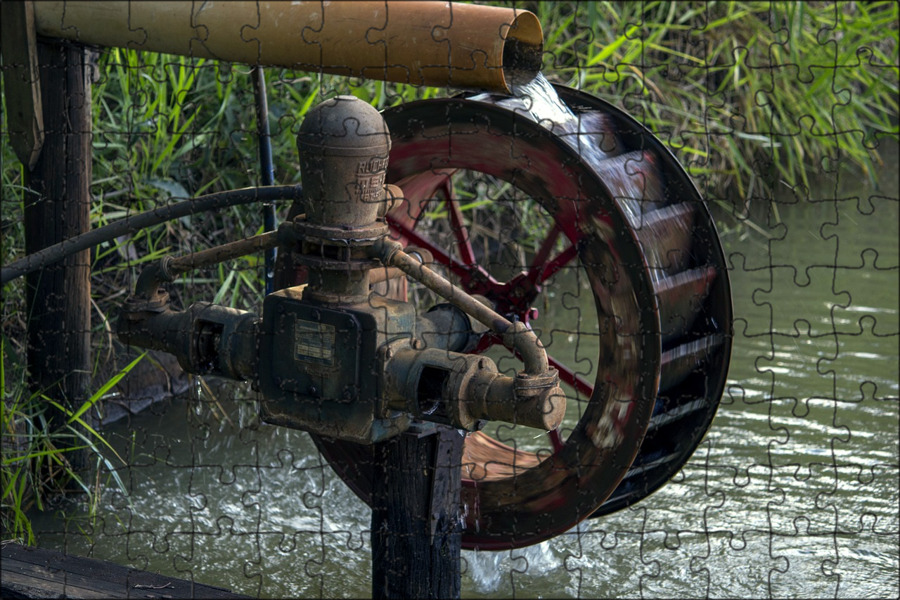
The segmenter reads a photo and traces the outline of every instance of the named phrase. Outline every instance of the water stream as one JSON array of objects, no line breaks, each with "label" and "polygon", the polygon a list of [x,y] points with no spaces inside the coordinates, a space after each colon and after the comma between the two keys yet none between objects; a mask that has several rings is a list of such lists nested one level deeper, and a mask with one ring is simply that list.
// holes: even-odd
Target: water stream
[{"label": "water stream", "polygon": [[[878,189],[860,187],[860,177],[843,173],[838,181],[822,179],[807,198],[784,193],[772,210],[761,209],[754,221],[765,234],[720,211],[717,217],[730,267],[734,301],[734,347],[728,387],[713,426],[693,458],[668,485],[636,506],[584,524],[555,539],[525,549],[495,553],[464,551],[463,597],[763,597],[894,597],[898,596],[900,472],[898,384],[898,183],[895,169],[880,175]],[[87,508],[71,501],[66,520],[52,512],[34,515],[38,544],[265,597],[367,597],[370,593],[369,511],[324,463],[306,433],[260,424],[250,391],[237,388],[233,398],[203,394],[163,403],[108,428],[106,435],[130,464],[118,472],[128,488],[127,497],[108,484],[92,519]],[[553,300],[544,319],[565,321],[592,310],[590,294],[568,295],[566,302]],[[894,146],[886,158],[897,160]]]}]

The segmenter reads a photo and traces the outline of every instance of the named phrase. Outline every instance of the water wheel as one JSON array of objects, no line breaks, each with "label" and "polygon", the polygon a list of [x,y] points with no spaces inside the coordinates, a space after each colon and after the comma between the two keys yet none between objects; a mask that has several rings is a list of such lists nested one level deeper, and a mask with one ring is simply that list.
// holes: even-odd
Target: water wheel
[{"label": "water wheel", "polygon": [[[629,115],[601,100],[572,89],[555,88],[570,116],[568,127],[542,121],[542,114],[499,95],[412,102],[383,112],[393,139],[387,180],[402,187],[407,201],[387,216],[394,238],[429,250],[437,263],[467,292],[485,297],[500,314],[529,323],[539,334],[567,392],[569,409],[563,425],[540,440],[506,425],[467,435],[463,461],[464,548],[499,549],[533,544],[563,532],[585,518],[610,513],[644,498],[666,482],[686,462],[711,424],[724,386],[730,355],[731,297],[724,258],[711,217],[694,185],[665,146]],[[315,436],[317,446],[341,478],[366,502],[371,504],[372,448]],[[471,351],[491,354],[502,368],[516,361],[488,331]],[[541,317],[541,309],[551,303],[567,304],[577,319]],[[491,227],[480,221],[487,215],[496,221]],[[518,227],[516,221],[530,220],[528,227]]]}]

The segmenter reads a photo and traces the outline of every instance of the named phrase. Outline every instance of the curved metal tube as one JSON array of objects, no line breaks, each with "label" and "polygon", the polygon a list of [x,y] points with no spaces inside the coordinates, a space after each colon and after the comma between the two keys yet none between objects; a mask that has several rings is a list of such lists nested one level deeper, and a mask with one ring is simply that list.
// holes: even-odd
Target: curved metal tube
[{"label": "curved metal tube", "polygon": [[392,240],[383,238],[371,247],[372,256],[380,259],[385,266],[395,267],[412,277],[492,330],[502,335],[504,345],[518,352],[523,360],[525,373],[534,376],[547,376],[550,369],[546,353],[539,339],[523,322],[512,322],[469,295],[446,279],[404,252],[401,244]]}]

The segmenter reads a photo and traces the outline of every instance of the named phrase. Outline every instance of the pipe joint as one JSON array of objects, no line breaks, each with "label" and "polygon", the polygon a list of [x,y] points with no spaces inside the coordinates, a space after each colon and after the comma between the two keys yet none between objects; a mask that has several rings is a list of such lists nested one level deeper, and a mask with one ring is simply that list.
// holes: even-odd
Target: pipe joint
[{"label": "pipe joint", "polygon": [[519,353],[524,363],[524,372],[530,377],[541,377],[549,374],[550,368],[546,353],[538,337],[526,324],[520,321],[515,321],[502,334],[502,341],[506,347]]}]

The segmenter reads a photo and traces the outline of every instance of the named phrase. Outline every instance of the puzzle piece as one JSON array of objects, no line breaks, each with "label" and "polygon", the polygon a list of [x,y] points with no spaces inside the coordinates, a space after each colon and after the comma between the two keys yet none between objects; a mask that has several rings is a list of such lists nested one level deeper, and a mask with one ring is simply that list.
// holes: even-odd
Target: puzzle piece
[{"label": "puzzle piece", "polygon": [[[391,213],[393,237],[431,251],[434,269],[490,303],[504,318],[529,324],[560,374],[568,406],[558,439],[520,424],[489,422],[462,458],[465,535],[474,539],[501,525],[517,532],[516,544],[555,528],[556,537],[520,549],[463,551],[463,596],[633,597],[896,596],[900,409],[897,373],[898,204],[896,124],[869,105],[883,74],[896,72],[896,45],[857,42],[854,22],[896,41],[896,7],[881,4],[769,5],[763,10],[737,4],[701,3],[618,6],[595,3],[531,3],[544,24],[543,70],[547,77],[613,100],[613,107],[561,92],[578,114],[561,126],[541,112],[542,92],[529,88],[505,107],[496,93],[468,93],[453,105],[450,91],[410,85],[447,66],[396,64],[407,84],[267,67],[268,106],[277,182],[302,183],[295,141],[306,111],[328,97],[351,94],[381,108],[393,106],[394,151],[388,177],[403,188],[407,202]],[[121,461],[109,452],[87,488],[103,491],[87,507],[74,500],[33,518],[39,544],[263,597],[363,597],[371,594],[371,456],[363,452],[343,464],[304,432],[261,423],[253,390],[202,390],[189,400],[160,400],[174,389],[161,384],[146,393],[150,407],[102,428]],[[151,25],[129,20],[130,50],[102,50],[94,86],[94,195],[97,226],[200,194],[258,185],[255,100],[246,65],[140,52]],[[148,263],[256,235],[262,231],[256,208],[191,216],[101,244],[93,253],[95,355],[112,352],[112,309]],[[263,260],[253,254],[167,283],[174,307],[209,301],[261,312]],[[22,256],[18,201],[32,202],[3,133],[3,203],[4,263]],[[373,289],[370,311],[390,323],[387,300],[412,302],[421,314],[446,300],[412,279],[396,276]],[[590,494],[600,484],[618,510],[565,530],[553,511]],[[523,370],[521,358],[475,324],[467,351],[484,355],[509,377]],[[372,64],[391,64],[391,5],[365,31]],[[4,347],[25,354],[23,304],[3,299]],[[455,6],[414,34],[452,54]],[[260,4],[255,15],[232,26],[258,58],[266,41]],[[215,36],[199,3],[192,10],[191,50],[199,56]],[[323,18],[298,27],[298,44],[324,46],[329,25]],[[470,72],[487,65],[488,53],[476,47],[452,66]],[[640,431],[627,430],[634,395],[648,421]],[[702,192],[719,232],[706,230],[707,210],[694,201],[693,184]],[[624,438],[641,438],[627,456],[612,451]],[[670,165],[670,150],[691,174],[693,185]],[[728,32],[736,12],[755,29]],[[377,380],[380,363],[360,364],[360,373]],[[659,373],[625,375],[658,359]],[[819,143],[828,150],[817,164],[805,158]],[[564,485],[565,493],[543,496],[534,490]],[[490,501],[509,508],[488,514]]]}]

